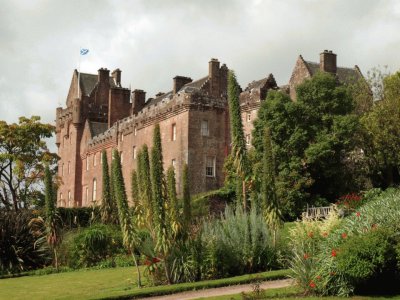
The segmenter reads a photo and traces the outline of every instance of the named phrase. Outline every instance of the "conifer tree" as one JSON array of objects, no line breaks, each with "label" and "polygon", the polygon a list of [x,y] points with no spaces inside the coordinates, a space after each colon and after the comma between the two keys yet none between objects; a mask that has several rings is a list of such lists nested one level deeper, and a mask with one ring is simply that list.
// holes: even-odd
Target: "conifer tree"
[{"label": "conifer tree", "polygon": [[183,215],[184,231],[185,233],[189,232],[189,228],[191,220],[191,199],[189,183],[188,165],[184,164],[182,177],[183,181]]},{"label": "conifer tree", "polygon": [[228,97],[230,120],[231,130],[232,148],[231,153],[234,160],[234,167],[238,176],[236,192],[237,202],[237,206],[242,204],[245,211],[247,208],[246,185],[246,181],[248,174],[249,164],[247,156],[245,139],[244,134],[240,110],[239,96],[241,91],[234,72],[231,69],[228,74]]},{"label": "conifer tree", "polygon": [[275,166],[270,129],[266,125],[265,129],[264,138],[263,171],[263,177],[261,187],[262,196],[263,202],[264,214],[267,224],[269,228],[274,234],[274,238],[273,242],[275,247],[276,241],[276,235],[277,229],[283,224],[281,211],[280,211],[277,197],[275,181]]},{"label": "conifer tree", "polygon": [[172,238],[176,238],[179,232],[181,226],[180,222],[179,213],[179,208],[177,198],[176,188],[175,171],[174,167],[170,166],[167,171],[167,187],[168,209],[168,222],[167,222],[170,226],[171,230]]},{"label": "conifer tree", "polygon": [[138,274],[138,286],[141,287],[141,279],[140,272],[135,254],[135,251],[138,247],[140,242],[140,238],[134,224],[134,215],[133,217],[130,215],[124,181],[122,173],[122,169],[120,160],[120,156],[117,150],[113,150],[112,171],[112,181],[114,189],[114,193],[117,204],[118,210],[119,221],[123,235],[123,242],[125,246],[131,254],[133,258]]},{"label": "conifer tree", "polygon": [[142,206],[144,207],[147,223],[152,230],[153,216],[153,212],[154,206],[152,198],[151,173],[150,175],[150,162],[148,148],[146,144],[144,144],[141,150],[138,152],[137,161],[138,178],[141,178],[138,185],[140,194],[140,198]]},{"label": "conifer tree", "polygon": [[101,219],[104,224],[108,224],[115,223],[116,219],[115,212],[115,204],[113,200],[111,183],[108,163],[107,154],[106,150],[103,150],[101,155],[102,163],[102,192],[101,215]]},{"label": "conifer tree", "polygon": [[45,170],[44,178],[45,190],[45,201],[46,221],[47,237],[47,241],[50,247],[53,251],[55,268],[58,268],[58,262],[57,247],[60,241],[60,230],[58,222],[58,217],[56,205],[56,199],[54,191],[54,186],[51,173],[48,165],[46,165]]}]

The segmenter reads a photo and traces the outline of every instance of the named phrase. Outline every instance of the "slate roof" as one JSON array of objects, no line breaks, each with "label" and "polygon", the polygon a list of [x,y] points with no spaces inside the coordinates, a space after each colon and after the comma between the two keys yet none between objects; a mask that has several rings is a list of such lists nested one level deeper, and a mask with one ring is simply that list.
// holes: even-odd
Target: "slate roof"
[{"label": "slate roof", "polygon": [[245,89],[245,91],[250,91],[253,89],[259,89],[263,87],[268,82],[274,86],[274,87],[278,86],[276,84],[276,82],[272,74],[271,74],[266,77],[262,79],[255,81],[255,80],[248,84],[248,85]]},{"label": "slate roof", "polygon": [[162,100],[166,98],[171,99],[173,95],[173,91],[170,91],[154,98],[149,98],[147,102],[146,101],[145,106],[153,105],[158,103],[162,101]]},{"label": "slate roof", "polygon": [[[345,83],[355,83],[361,78],[362,78],[359,72],[354,68],[337,67],[337,71],[336,73],[338,78],[340,82]],[[312,76],[317,73],[320,69],[320,67],[319,63],[312,62],[308,61],[305,61],[310,71]]]},{"label": "slate roof", "polygon": [[108,128],[108,124],[107,123],[103,123],[99,122],[88,121],[89,123],[89,127],[91,134],[92,138],[93,137],[105,132]]},{"label": "slate roof", "polygon": [[194,89],[199,89],[205,84],[208,79],[208,76],[203,77],[195,81],[188,83],[181,88],[180,91],[190,92]]},{"label": "slate roof", "polygon": [[[80,73],[80,86],[82,90],[83,93],[87,95],[90,95],[93,90],[96,86],[98,81],[98,75],[94,74],[82,73]],[[110,88],[111,87],[116,87],[116,85],[113,78],[111,77],[109,77]]]}]

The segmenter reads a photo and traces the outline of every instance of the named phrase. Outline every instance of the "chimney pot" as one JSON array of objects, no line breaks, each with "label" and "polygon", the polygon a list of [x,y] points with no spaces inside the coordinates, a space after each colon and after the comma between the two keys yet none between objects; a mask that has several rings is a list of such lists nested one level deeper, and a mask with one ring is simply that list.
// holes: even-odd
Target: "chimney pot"
[{"label": "chimney pot", "polygon": [[337,70],[337,55],[330,50],[331,51],[325,50],[320,55],[320,70],[322,71],[331,73],[336,74]]}]

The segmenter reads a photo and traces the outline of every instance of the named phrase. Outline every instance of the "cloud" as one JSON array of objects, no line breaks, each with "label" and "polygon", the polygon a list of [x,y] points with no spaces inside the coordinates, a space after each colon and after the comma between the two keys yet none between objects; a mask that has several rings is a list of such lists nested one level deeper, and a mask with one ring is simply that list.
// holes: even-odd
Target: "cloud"
[{"label": "cloud", "polygon": [[148,98],[159,91],[166,91],[172,89],[172,78],[176,75],[185,75],[195,79],[206,75],[208,71],[208,60],[215,56],[235,70],[242,87],[272,72],[280,85],[287,84],[296,58],[301,54],[308,60],[318,61],[320,50],[330,49],[338,54],[338,64],[345,66],[359,65],[364,72],[375,66],[388,65],[393,72],[400,68],[400,36],[396,33],[400,27],[400,6],[397,1],[345,0],[296,0],[274,1],[270,0],[202,1],[177,0],[173,1],[108,1],[104,0],[94,1],[26,1],[4,0],[0,16],[0,64],[2,68],[0,78],[0,119],[15,123],[19,116],[40,115],[45,122],[54,122],[56,107],[65,103],[73,69],[77,68],[79,47],[90,48],[89,54],[81,59],[81,71],[95,73],[100,67],[121,68],[123,86],[147,90]]}]

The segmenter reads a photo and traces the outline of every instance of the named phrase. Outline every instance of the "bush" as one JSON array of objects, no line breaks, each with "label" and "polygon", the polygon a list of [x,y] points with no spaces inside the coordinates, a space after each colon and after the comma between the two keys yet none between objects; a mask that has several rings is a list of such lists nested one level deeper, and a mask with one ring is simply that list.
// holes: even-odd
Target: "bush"
[{"label": "bush", "polygon": [[240,209],[234,212],[231,208],[227,207],[223,216],[219,219],[212,220],[204,223],[202,228],[201,237],[201,241],[203,248],[202,259],[202,278],[219,278],[261,271],[277,267],[276,253],[272,247],[271,236],[261,214],[257,214],[254,208],[249,213],[245,213]]},{"label": "bush", "polygon": [[370,231],[363,235],[357,236],[347,240],[341,247],[337,257],[337,266],[338,270],[350,283],[354,287],[357,294],[366,293],[377,293],[379,294],[387,292],[398,293],[400,289],[396,283],[400,282],[400,273],[396,265],[396,248],[398,243],[394,237],[393,232],[383,229],[379,229]]},{"label": "bush", "polygon": [[51,262],[51,254],[47,245],[45,227],[43,220],[39,218],[35,218],[31,211],[22,211],[18,212],[10,211],[0,211],[0,273],[4,274],[31,270],[45,266]]},{"label": "bush", "polygon": [[100,212],[99,207],[76,207],[72,208],[60,207],[58,209],[58,213],[65,227],[72,229],[72,228],[87,227],[94,223],[100,219]]},{"label": "bush", "polygon": [[122,244],[122,235],[118,228],[110,225],[97,224],[90,227],[73,231],[66,235],[61,248],[61,257],[64,257],[65,261],[63,263],[73,268],[90,267],[96,265],[102,261],[124,252]]}]

